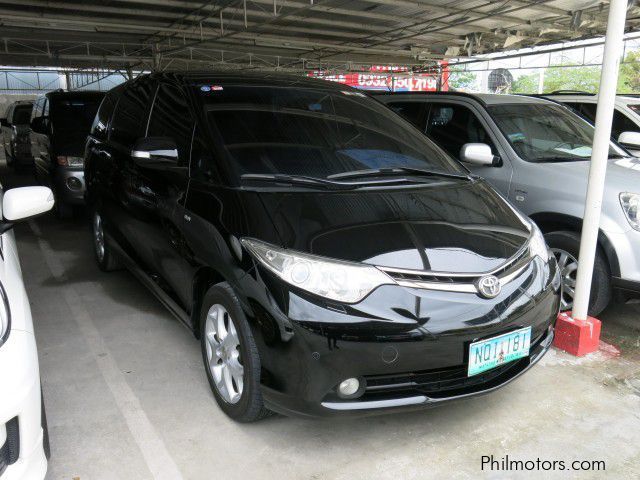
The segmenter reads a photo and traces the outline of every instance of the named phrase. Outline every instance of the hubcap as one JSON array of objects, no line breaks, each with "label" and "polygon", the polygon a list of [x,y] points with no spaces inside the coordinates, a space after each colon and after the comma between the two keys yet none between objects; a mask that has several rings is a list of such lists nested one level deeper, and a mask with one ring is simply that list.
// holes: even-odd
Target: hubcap
[{"label": "hubcap", "polygon": [[216,388],[218,392],[227,403],[235,404],[240,400],[243,389],[244,368],[242,362],[239,339],[235,325],[228,311],[221,304],[214,304],[209,310],[206,318],[205,331],[205,340],[207,359],[207,366],[212,377]]},{"label": "hubcap", "polygon": [[101,217],[97,212],[94,215],[93,227],[94,239],[94,245],[97,256],[100,261],[104,260],[105,251],[105,247],[104,234]]},{"label": "hubcap", "polygon": [[561,276],[562,287],[561,302],[561,311],[572,309],[575,290],[578,262],[576,258],[568,252],[561,249],[553,248],[551,249],[557,261]]}]

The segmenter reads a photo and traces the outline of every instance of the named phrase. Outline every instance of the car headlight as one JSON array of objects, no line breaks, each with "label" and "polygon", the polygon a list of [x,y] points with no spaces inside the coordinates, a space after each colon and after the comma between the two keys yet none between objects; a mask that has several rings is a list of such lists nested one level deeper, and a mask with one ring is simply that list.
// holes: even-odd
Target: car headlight
[{"label": "car headlight", "polygon": [[530,255],[532,258],[538,256],[546,263],[549,261],[550,253],[543,235],[539,227],[532,222],[531,225],[531,235],[528,246]]},{"label": "car headlight", "polygon": [[10,310],[9,305],[8,298],[3,286],[0,282],[0,346],[2,346],[5,342],[8,337],[10,329]]},{"label": "car headlight", "polygon": [[394,284],[393,280],[384,273],[373,266],[330,259],[318,256],[281,248],[258,240],[245,238],[240,240],[242,244],[262,264],[284,281],[294,286],[314,294],[343,303],[355,303],[361,300],[377,287],[384,284]]},{"label": "car headlight", "polygon": [[639,212],[640,198],[640,194],[625,192],[620,193],[619,197],[622,208],[629,222],[633,229],[640,231],[640,219]]}]

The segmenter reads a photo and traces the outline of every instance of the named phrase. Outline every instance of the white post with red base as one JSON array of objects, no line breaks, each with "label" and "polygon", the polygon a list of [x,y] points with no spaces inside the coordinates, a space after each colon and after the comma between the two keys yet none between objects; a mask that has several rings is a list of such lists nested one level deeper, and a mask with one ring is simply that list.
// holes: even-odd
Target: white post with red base
[{"label": "white post with red base", "polygon": [[554,345],[575,355],[582,355],[598,350],[600,331],[600,320],[588,316],[588,308],[599,229],[599,225],[609,151],[611,131],[615,102],[620,57],[624,45],[623,38],[626,16],[627,0],[611,0],[606,31],[603,59],[592,152],[582,228],[577,277],[573,307],[573,311],[560,314],[557,321]]}]

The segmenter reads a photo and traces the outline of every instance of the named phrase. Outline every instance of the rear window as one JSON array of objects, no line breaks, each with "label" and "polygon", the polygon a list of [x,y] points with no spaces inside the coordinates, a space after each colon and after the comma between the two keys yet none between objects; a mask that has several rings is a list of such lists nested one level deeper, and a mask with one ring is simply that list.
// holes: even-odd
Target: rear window
[{"label": "rear window", "polygon": [[31,105],[19,105],[15,107],[13,114],[12,121],[12,125],[22,125],[29,124],[30,122],[32,107]]},{"label": "rear window", "polygon": [[102,100],[102,96],[97,96],[74,98],[55,98],[51,99],[50,115],[56,134],[63,134],[67,132],[75,134],[79,133],[88,134],[99,106]]},{"label": "rear window", "polygon": [[215,85],[198,87],[214,135],[222,144],[233,169],[238,176],[247,173],[304,175],[323,178],[333,174],[372,168],[409,167],[456,173],[466,173],[462,167],[410,124],[376,101],[359,92],[350,90],[340,91],[309,88],[288,88],[268,86],[223,86]]}]

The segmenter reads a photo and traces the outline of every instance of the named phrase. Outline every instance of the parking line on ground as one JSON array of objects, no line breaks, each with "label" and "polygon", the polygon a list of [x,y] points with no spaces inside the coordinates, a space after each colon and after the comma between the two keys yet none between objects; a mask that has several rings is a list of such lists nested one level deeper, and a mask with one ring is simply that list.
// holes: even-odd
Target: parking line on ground
[{"label": "parking line on ground", "polygon": [[[106,384],[110,390],[133,438],[140,450],[152,475],[155,480],[183,480],[182,475],[166,447],[142,408],[138,399],[127,383],[117,365],[82,300],[73,286],[67,284],[62,286],[64,298],[70,309],[73,317],[77,324],[80,332],[90,349]],[[43,238],[39,227],[35,221],[31,220],[29,226],[36,237],[46,264],[56,280],[65,281],[64,267],[53,251],[47,240]]]}]

